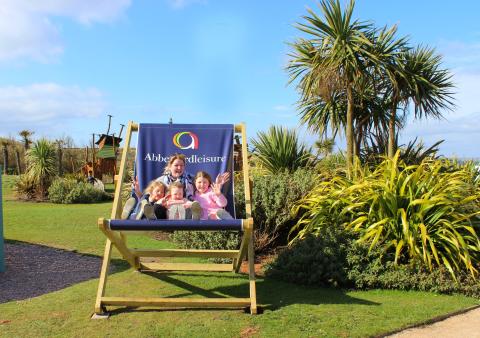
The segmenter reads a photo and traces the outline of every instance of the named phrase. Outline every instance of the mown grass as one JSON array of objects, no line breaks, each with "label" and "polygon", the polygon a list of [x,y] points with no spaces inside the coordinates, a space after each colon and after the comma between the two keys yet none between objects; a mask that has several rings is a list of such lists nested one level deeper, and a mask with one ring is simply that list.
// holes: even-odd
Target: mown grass
[{"label": "mown grass", "polygon": [[[54,292],[30,299],[0,304],[0,337],[100,337],[112,336],[125,337],[257,337],[299,337],[344,336],[359,337],[377,335],[478,304],[478,300],[462,296],[447,296],[428,293],[378,290],[370,291],[347,291],[317,288],[306,288],[266,278],[258,278],[257,283],[258,299],[265,309],[263,315],[251,316],[240,310],[182,310],[170,311],[144,308],[136,309],[114,309],[109,320],[91,320],[98,279],[91,280]],[[101,256],[105,241],[96,224],[96,218],[109,215],[110,203],[86,205],[61,205],[12,201],[11,191],[7,187],[4,191],[4,224],[6,239],[41,244]],[[233,296],[248,297],[248,278],[244,275],[225,274],[183,273],[139,274],[123,265],[115,273],[109,276],[107,295],[124,296],[201,296],[206,297]],[[134,246],[171,246],[171,243],[156,241],[147,237],[133,237],[128,240]]]}]

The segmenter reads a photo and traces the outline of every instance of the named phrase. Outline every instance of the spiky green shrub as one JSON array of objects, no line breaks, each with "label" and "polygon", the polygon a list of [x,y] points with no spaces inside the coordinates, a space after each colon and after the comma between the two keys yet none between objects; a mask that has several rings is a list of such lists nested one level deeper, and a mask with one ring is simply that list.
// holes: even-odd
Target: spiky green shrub
[{"label": "spiky green shrub", "polygon": [[253,154],[255,161],[259,166],[271,174],[275,174],[286,171],[294,171],[299,168],[308,166],[313,163],[314,157],[310,148],[298,140],[298,136],[295,130],[277,126],[271,126],[267,132],[257,132],[257,139],[252,139],[251,143],[254,147]]},{"label": "spiky green shrub", "polygon": [[40,198],[45,198],[49,186],[57,173],[56,154],[56,148],[53,142],[43,138],[33,143],[32,147],[26,151],[25,159],[27,164],[26,175],[30,179],[37,185],[36,191],[38,192]]},{"label": "spiky green shrub", "polygon": [[480,261],[480,242],[478,233],[480,192],[479,186],[473,183],[471,172],[464,167],[447,161],[425,159],[418,165],[408,166],[398,159],[399,153],[392,159],[385,159],[373,172],[357,163],[351,179],[342,176],[326,177],[303,199],[294,208],[294,212],[303,212],[303,216],[293,229],[299,231],[297,238],[301,238],[311,233],[318,234],[321,228],[329,224],[335,224],[358,233],[360,242],[368,243],[372,247],[379,245],[385,252],[392,253],[395,264],[421,264],[431,271],[436,267],[443,266],[454,276],[460,271],[468,271],[474,276],[478,275],[478,269]]},{"label": "spiky green shrub", "polygon": [[15,181],[14,185],[14,189],[17,194],[18,198],[23,199],[29,200],[34,198],[37,192],[36,191],[36,183],[34,179],[33,180],[30,176],[23,174],[25,175],[20,175]]}]

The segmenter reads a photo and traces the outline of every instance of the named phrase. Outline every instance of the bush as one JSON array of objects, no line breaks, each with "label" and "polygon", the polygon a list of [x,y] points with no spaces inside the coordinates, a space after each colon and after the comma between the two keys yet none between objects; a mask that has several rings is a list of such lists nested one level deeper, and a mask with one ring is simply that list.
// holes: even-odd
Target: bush
[{"label": "bush", "polygon": [[[240,242],[240,237],[238,232],[226,231],[218,231],[214,232],[208,231],[175,231],[171,237],[174,243],[176,243],[180,248],[187,249],[225,250],[235,250],[239,248]],[[217,262],[223,262],[229,259],[212,259]]]},{"label": "bush", "polygon": [[385,159],[373,172],[368,168],[357,165],[351,179],[339,175],[324,179],[317,184],[309,195],[298,203],[295,210],[303,214],[295,229],[299,231],[299,238],[311,233],[316,234],[324,227],[330,224],[337,224],[358,233],[360,241],[367,243],[372,247],[378,244],[396,264],[420,264],[431,271],[440,266],[444,267],[454,276],[465,270],[477,276],[480,259],[480,240],[476,231],[479,221],[478,204],[480,200],[480,187],[473,180],[471,170],[446,160],[424,160],[421,164],[408,166],[398,159],[399,153],[392,159]]},{"label": "bush", "polygon": [[348,251],[346,261],[348,273],[347,276],[350,283],[359,289],[372,289],[376,288],[387,289],[414,290],[441,293],[445,294],[460,293],[468,296],[480,298],[480,282],[470,274],[464,271],[458,273],[455,280],[447,269],[441,266],[432,271],[430,271],[421,265],[396,265],[378,246],[371,250],[366,245],[358,243],[351,243],[353,244]]},{"label": "bush", "polygon": [[110,195],[98,189],[94,188],[91,184],[83,182],[78,182],[74,179],[67,179],[57,178],[50,187],[48,191],[50,201],[54,203],[62,203],[66,204],[81,203],[94,203],[113,199]]},{"label": "bush", "polygon": [[348,249],[352,242],[350,234],[332,227],[325,227],[318,236],[309,236],[302,240],[296,241],[294,245],[280,253],[275,261],[267,266],[266,274],[275,278],[298,284],[321,286],[348,286],[346,258]]},{"label": "bush", "polygon": [[460,293],[468,296],[480,298],[480,284],[478,280],[465,272],[459,272],[456,282],[447,269],[443,267],[439,267],[431,272],[422,266],[398,265],[394,264],[390,255],[384,252],[379,245],[371,249],[366,245],[357,242],[353,233],[343,232],[332,227],[327,227],[322,229],[319,236],[310,235],[302,240],[298,240],[289,248],[279,254],[276,260],[268,265],[266,269],[267,276],[297,284],[315,286],[354,287],[358,289],[385,289],[414,290],[441,293],[445,294]]},{"label": "bush", "polygon": [[29,200],[34,198],[37,193],[36,188],[37,185],[34,179],[27,175],[20,175],[15,181],[14,191],[16,192],[19,198]]},{"label": "bush", "polygon": [[[291,229],[296,223],[299,216],[291,215],[291,207],[311,190],[317,178],[317,173],[311,169],[301,168],[292,173],[284,172],[283,174],[262,176],[264,175],[253,175],[253,190],[252,197],[253,203],[252,212],[257,232],[258,239],[264,238],[263,243],[263,247],[257,247],[258,250],[262,250],[273,244],[286,244],[288,235]],[[272,241],[270,244],[265,238]]]}]

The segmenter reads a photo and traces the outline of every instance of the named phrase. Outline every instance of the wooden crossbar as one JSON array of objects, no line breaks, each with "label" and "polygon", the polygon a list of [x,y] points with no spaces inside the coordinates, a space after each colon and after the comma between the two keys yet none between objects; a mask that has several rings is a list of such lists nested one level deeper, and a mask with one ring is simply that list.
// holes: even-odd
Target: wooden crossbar
[{"label": "wooden crossbar", "polygon": [[221,272],[232,271],[232,264],[219,264],[197,263],[172,263],[140,262],[140,270],[163,271],[200,271]]},{"label": "wooden crossbar", "polygon": [[176,307],[189,308],[205,307],[212,308],[237,307],[245,307],[251,304],[250,298],[158,298],[154,297],[150,298],[130,297],[102,297],[101,300],[104,305],[119,306],[146,307],[152,306],[153,307],[167,307],[172,308]]},{"label": "wooden crossbar", "polygon": [[[106,306],[129,306],[136,307],[147,306],[173,308],[196,308],[200,307],[209,308],[250,307],[250,314],[257,314],[257,308],[254,263],[254,224],[251,215],[251,203],[246,132],[245,124],[235,125],[235,132],[241,134],[242,145],[243,173],[245,191],[246,219],[242,220],[243,237],[239,250],[206,250],[164,249],[157,250],[149,249],[133,249],[128,247],[126,233],[120,229],[114,230],[110,229],[108,220],[101,218],[97,221],[99,228],[107,237],[95,305],[95,314],[102,315],[106,313]],[[250,298],[159,298],[137,297],[105,297],[109,266],[111,259],[112,246],[116,247],[126,261],[135,269],[141,271],[199,271],[238,272],[245,257],[248,259],[249,288]],[[126,172],[126,166],[132,133],[138,130],[138,125],[130,121],[127,128],[127,133],[118,175],[115,175],[116,181],[114,199],[111,215],[111,220],[119,219],[121,214],[121,191]],[[229,258],[234,261],[230,264],[186,263],[142,262],[140,257],[190,257]],[[142,230],[135,233],[149,233],[148,229]]]},{"label": "wooden crossbar", "polygon": [[205,250],[183,249],[163,249],[157,250],[139,249],[131,250],[132,254],[139,257],[192,257],[215,258],[235,258],[238,256],[239,250]]}]

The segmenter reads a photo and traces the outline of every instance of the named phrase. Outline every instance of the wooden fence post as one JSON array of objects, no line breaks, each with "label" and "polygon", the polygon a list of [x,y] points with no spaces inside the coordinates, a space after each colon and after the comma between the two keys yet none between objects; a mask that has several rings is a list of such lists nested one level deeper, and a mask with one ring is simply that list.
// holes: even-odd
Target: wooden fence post
[{"label": "wooden fence post", "polygon": [[[5,263],[4,248],[3,227],[3,209],[2,188],[2,180],[1,173],[0,176],[0,272],[6,271],[5,270]],[[2,171],[1,170],[1,165],[0,167],[0,174]]]}]

